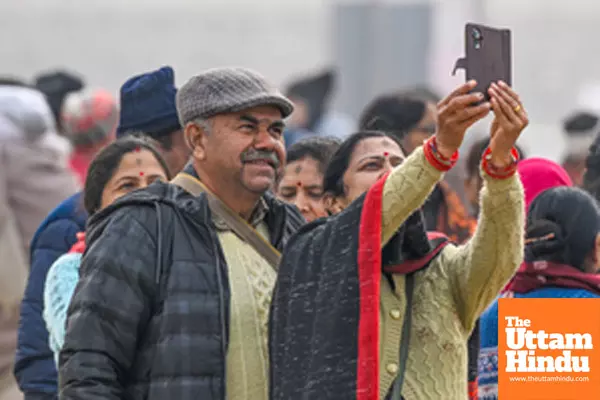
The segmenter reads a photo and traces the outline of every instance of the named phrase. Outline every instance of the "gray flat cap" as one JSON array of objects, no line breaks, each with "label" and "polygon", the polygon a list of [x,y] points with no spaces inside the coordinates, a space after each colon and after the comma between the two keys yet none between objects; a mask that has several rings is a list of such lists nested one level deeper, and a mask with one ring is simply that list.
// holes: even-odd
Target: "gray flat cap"
[{"label": "gray flat cap", "polygon": [[176,105],[179,118],[182,126],[195,119],[205,119],[222,113],[237,112],[250,108],[265,105],[271,105],[279,108],[284,118],[290,115],[293,110],[293,104],[276,89],[268,83],[264,77],[253,71],[242,68],[219,68],[209,70],[199,75],[192,77],[178,92],[176,98]]}]

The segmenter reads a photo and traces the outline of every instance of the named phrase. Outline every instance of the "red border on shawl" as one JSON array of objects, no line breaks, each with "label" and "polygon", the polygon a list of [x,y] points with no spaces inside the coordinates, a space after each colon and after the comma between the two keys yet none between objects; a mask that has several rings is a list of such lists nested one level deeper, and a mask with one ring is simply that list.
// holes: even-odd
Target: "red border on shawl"
[{"label": "red border on shawl", "polygon": [[382,258],[381,251],[381,229],[383,190],[388,173],[374,184],[366,194],[363,204],[359,229],[359,239],[358,260],[359,294],[360,304],[359,308],[357,376],[356,400],[378,400],[379,394],[379,322],[380,300],[380,283]]}]

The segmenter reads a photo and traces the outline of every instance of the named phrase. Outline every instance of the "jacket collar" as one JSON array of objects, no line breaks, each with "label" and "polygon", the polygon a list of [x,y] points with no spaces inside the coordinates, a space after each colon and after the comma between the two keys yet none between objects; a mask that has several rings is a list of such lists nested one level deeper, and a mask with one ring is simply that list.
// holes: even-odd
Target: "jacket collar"
[{"label": "jacket collar", "polygon": [[[264,220],[265,220],[269,211],[269,207],[263,195],[260,199],[253,212],[249,221],[250,225],[255,228]],[[217,215],[213,213],[212,218],[216,228],[220,231],[229,231],[231,230],[224,220]],[[193,165],[190,161],[182,171],[200,180],[201,180]]]}]

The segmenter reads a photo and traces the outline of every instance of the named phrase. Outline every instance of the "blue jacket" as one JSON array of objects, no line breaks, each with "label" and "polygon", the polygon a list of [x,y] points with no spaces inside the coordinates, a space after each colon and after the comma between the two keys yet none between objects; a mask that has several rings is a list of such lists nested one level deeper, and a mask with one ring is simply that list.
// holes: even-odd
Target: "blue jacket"
[{"label": "blue jacket", "polygon": [[47,275],[44,293],[44,308],[43,315],[49,334],[49,341],[50,349],[53,351],[56,363],[58,366],[58,355],[63,346],[66,332],[66,328],[67,310],[72,298],[79,279],[79,270],[82,258],[82,253],[74,252],[61,255],[52,266]]},{"label": "blue jacket", "polygon": [[76,233],[85,230],[87,215],[83,207],[83,201],[81,193],[77,193],[64,201],[46,217],[33,237],[31,244],[31,268],[21,307],[21,317],[19,326],[17,352],[15,362],[14,373],[21,390],[25,395],[25,400],[44,399],[57,398],[57,373],[53,353],[49,348],[48,333],[42,314],[43,310],[43,292],[48,271],[55,260],[70,249],[77,240]]},{"label": "blue jacket", "polygon": [[[498,394],[498,298],[482,315],[480,319],[480,344],[481,348],[479,356],[479,370],[478,374],[479,382],[478,388],[479,400],[498,400]],[[582,289],[551,287],[545,287],[523,294],[515,293],[514,298],[596,298],[600,297],[596,294]]]}]

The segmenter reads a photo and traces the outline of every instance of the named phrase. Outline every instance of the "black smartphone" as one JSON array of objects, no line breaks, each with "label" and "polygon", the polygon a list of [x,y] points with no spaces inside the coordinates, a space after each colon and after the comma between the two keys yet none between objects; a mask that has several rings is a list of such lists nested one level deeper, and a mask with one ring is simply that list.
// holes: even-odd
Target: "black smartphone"
[{"label": "black smartphone", "polygon": [[486,100],[490,100],[488,92],[491,83],[502,80],[510,86],[512,86],[512,65],[511,32],[509,29],[502,29],[490,27],[474,23],[467,23],[465,27],[465,57],[458,60],[456,63],[453,74],[459,69],[465,69],[467,82],[472,79],[477,81],[477,85],[472,92],[482,92],[485,96]]}]

